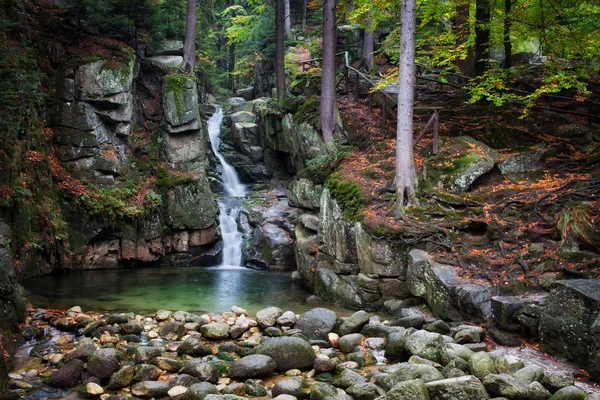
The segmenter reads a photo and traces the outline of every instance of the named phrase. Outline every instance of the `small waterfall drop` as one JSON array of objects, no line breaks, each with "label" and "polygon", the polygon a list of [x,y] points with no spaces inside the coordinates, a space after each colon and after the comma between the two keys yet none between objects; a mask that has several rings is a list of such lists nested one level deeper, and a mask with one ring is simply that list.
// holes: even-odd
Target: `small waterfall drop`
[{"label": "small waterfall drop", "polygon": [[221,267],[241,267],[242,253],[241,249],[242,241],[242,233],[238,231],[237,219],[242,206],[242,202],[246,192],[246,187],[240,181],[235,170],[225,159],[219,150],[220,140],[220,129],[223,116],[223,111],[218,105],[214,114],[208,121],[208,131],[212,149],[222,166],[222,175],[224,190],[224,197],[218,203],[220,214],[220,223],[223,242],[223,255]]}]

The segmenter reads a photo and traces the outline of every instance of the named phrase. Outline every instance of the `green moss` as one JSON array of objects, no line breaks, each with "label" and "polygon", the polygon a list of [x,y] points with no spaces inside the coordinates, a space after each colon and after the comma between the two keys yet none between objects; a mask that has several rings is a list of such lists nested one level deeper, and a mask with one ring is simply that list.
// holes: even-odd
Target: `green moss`
[{"label": "green moss", "polygon": [[362,173],[363,177],[371,179],[379,179],[381,176],[381,174],[373,168],[369,167],[370,168],[366,168]]},{"label": "green moss", "polygon": [[162,166],[157,168],[155,175],[156,179],[155,183],[157,187],[164,187],[171,188],[180,185],[192,182],[196,179],[194,177],[192,174],[181,171],[174,171]]},{"label": "green moss", "polygon": [[330,176],[325,183],[325,187],[329,189],[333,198],[337,201],[338,205],[343,209],[344,215],[347,219],[355,221],[363,219],[362,212],[364,209],[366,202],[361,186],[356,182],[344,179],[340,172]]},{"label": "green moss", "polygon": [[294,115],[295,120],[300,123],[304,122],[316,127],[319,123],[320,113],[320,98],[317,96],[310,96],[302,105]]},{"label": "green moss", "polygon": [[163,77],[166,87],[166,93],[173,92],[176,108],[178,115],[179,120],[183,120],[183,110],[181,102],[183,96],[182,92],[189,89],[188,85],[191,78],[190,75],[184,74],[175,74],[169,75]]}]

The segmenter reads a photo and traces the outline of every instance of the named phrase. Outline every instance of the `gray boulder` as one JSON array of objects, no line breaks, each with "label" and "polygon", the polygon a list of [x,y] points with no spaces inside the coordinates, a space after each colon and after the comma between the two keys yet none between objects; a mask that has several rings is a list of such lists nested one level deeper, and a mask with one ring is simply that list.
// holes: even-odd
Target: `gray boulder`
[{"label": "gray boulder", "polygon": [[497,372],[494,361],[491,357],[487,352],[475,352],[468,361],[469,363],[469,371],[474,375],[480,379],[484,379],[484,377],[490,374],[496,374]]},{"label": "gray boulder", "polygon": [[424,381],[420,379],[414,379],[401,382],[397,384],[389,391],[385,395],[384,400],[429,400],[430,398],[427,388]]},{"label": "gray boulder", "polygon": [[524,367],[517,371],[512,374],[522,385],[527,386],[533,382],[537,381],[541,381],[544,376],[544,370],[542,367],[531,365]]},{"label": "gray boulder", "polygon": [[416,355],[438,363],[441,362],[441,348],[443,343],[443,339],[442,335],[422,330],[420,330],[407,337],[404,344],[405,349],[409,355]]},{"label": "gray boulder", "polygon": [[405,381],[410,380],[419,379],[425,382],[440,380],[444,379],[444,377],[440,371],[431,365],[421,364],[415,364],[401,363],[396,370],[392,372],[381,380],[381,387],[386,390],[389,390],[399,383]]},{"label": "gray boulder", "polygon": [[582,390],[574,386],[568,386],[558,390],[552,397],[552,400],[579,400],[586,399],[587,397],[586,393]]},{"label": "gray boulder", "polygon": [[50,380],[50,384],[55,387],[64,388],[68,388],[76,386],[80,379],[83,368],[83,362],[78,359],[73,359],[68,361],[59,369],[51,375]]},{"label": "gray boulder", "polygon": [[188,362],[188,364],[183,368],[182,372],[197,378],[201,380],[213,383],[217,382],[219,377],[217,368],[209,363],[201,360],[202,359],[193,359]]},{"label": "gray boulder", "polygon": [[135,370],[133,366],[129,365],[125,365],[112,375],[106,388],[110,390],[115,390],[123,388],[129,386],[133,379],[135,374]]},{"label": "gray boulder", "polygon": [[255,349],[256,353],[266,355],[272,358],[276,362],[278,371],[286,371],[292,369],[304,369],[312,367],[316,356],[314,351],[308,342],[296,337],[274,337],[266,340]]},{"label": "gray boulder", "polygon": [[489,399],[490,397],[481,381],[474,376],[469,375],[459,377],[429,382],[425,384],[432,399],[466,400],[475,399]]},{"label": "gray boulder", "polygon": [[195,357],[202,357],[208,355],[212,355],[213,352],[211,347],[202,343],[197,339],[193,337],[188,337],[185,341],[181,343],[177,349],[177,354],[181,356],[182,355],[189,355]]},{"label": "gray boulder", "polygon": [[292,377],[290,378],[282,379],[275,384],[272,389],[272,396],[276,397],[280,395],[289,395],[294,396],[297,398],[304,398],[304,388],[307,387],[303,377]]},{"label": "gray boulder", "polygon": [[394,332],[390,333],[387,337],[387,342],[384,355],[388,360],[395,361],[402,361],[406,359],[408,355],[405,348],[405,344],[406,340],[409,335],[407,330],[404,330],[400,332]]},{"label": "gray boulder", "polygon": [[350,353],[355,351],[362,343],[365,338],[362,334],[357,333],[353,333],[340,337],[338,341],[338,346],[341,351],[345,353]]},{"label": "gray boulder", "polygon": [[134,395],[143,398],[159,398],[167,396],[170,386],[168,382],[160,381],[145,381],[134,384],[131,389],[131,390]]},{"label": "gray boulder", "polygon": [[369,322],[369,315],[365,310],[360,310],[355,313],[346,319],[342,324],[339,329],[339,335],[342,336],[352,333],[360,332],[363,326]]},{"label": "gray boulder", "polygon": [[551,372],[553,371],[546,371],[546,372],[541,380],[541,383],[552,392],[555,392],[565,387],[574,385],[574,380],[573,376],[565,372],[561,371]]},{"label": "gray boulder", "polygon": [[520,384],[513,376],[506,374],[489,374],[483,379],[483,383],[486,389],[491,393],[512,399],[516,399],[524,397],[527,392],[527,388]]},{"label": "gray boulder", "polygon": [[529,400],[546,400],[550,399],[552,395],[540,382],[535,381],[526,386],[526,398]]},{"label": "gray boulder", "polygon": [[283,313],[281,309],[277,307],[268,307],[258,311],[256,315],[256,320],[259,325],[263,328],[274,326],[276,324],[277,320]]},{"label": "gray boulder", "polygon": [[295,179],[290,185],[288,191],[288,201],[290,206],[300,208],[311,210],[318,210],[320,206],[320,199],[323,189],[321,185],[316,185],[308,179],[301,178],[299,179]]},{"label": "gray boulder", "polygon": [[229,325],[226,323],[217,322],[213,322],[202,326],[200,329],[203,336],[209,339],[213,339],[218,340],[226,339],[229,335]]},{"label": "gray boulder", "polygon": [[116,350],[112,348],[103,348],[96,351],[89,356],[87,363],[87,372],[91,375],[101,380],[110,377],[119,367],[119,361]]},{"label": "gray boulder", "polygon": [[162,353],[161,349],[159,348],[147,346],[140,346],[136,348],[136,353],[134,359],[136,364],[140,364],[147,363],[154,358],[160,356]]},{"label": "gray boulder", "polygon": [[313,340],[327,340],[329,333],[333,331],[337,324],[338,318],[337,314],[333,311],[323,308],[315,308],[303,314],[299,319],[295,327],[301,330],[304,335]]},{"label": "gray boulder", "polygon": [[184,326],[181,322],[175,321],[168,321],[163,325],[159,328],[158,332],[160,336],[168,340],[178,340],[182,338],[185,334],[186,330]]},{"label": "gray boulder", "polygon": [[541,162],[545,149],[545,144],[541,144],[534,146],[510,153],[511,154],[502,155],[497,162],[497,166],[502,174],[520,173],[537,170],[541,168]]},{"label": "gray boulder", "polygon": [[347,388],[354,385],[366,382],[366,378],[354,371],[346,368],[343,368],[341,372],[336,376],[333,382],[335,386],[343,388]]},{"label": "gray boulder", "polygon": [[234,362],[231,366],[229,376],[233,379],[241,379],[256,378],[269,375],[273,373],[277,367],[277,365],[271,357],[259,354],[254,354],[242,358]]},{"label": "gray boulder", "polygon": [[380,396],[385,395],[385,391],[378,386],[373,383],[366,382],[364,383],[360,383],[353,385],[346,389],[346,393],[353,397],[356,400],[373,400]]},{"label": "gray boulder", "polygon": [[330,396],[334,397],[338,395],[337,389],[333,386],[326,383],[318,382],[310,386],[310,400],[322,400]]},{"label": "gray boulder", "polygon": [[215,385],[208,382],[201,382],[190,385],[183,397],[183,400],[204,400],[205,397],[210,394],[218,395],[218,391]]}]

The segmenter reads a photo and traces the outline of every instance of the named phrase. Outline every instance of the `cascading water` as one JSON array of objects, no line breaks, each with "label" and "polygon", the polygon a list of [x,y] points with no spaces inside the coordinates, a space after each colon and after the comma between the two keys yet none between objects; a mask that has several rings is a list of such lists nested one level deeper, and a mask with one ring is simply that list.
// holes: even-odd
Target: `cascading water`
[{"label": "cascading water", "polygon": [[224,198],[218,201],[220,212],[220,223],[223,242],[223,255],[221,267],[241,267],[242,253],[241,249],[242,241],[242,233],[238,231],[237,219],[242,206],[243,199],[246,194],[246,189],[245,185],[241,184],[235,170],[225,159],[219,151],[220,141],[220,128],[223,117],[223,113],[221,107],[217,106],[215,113],[208,121],[208,129],[212,150],[220,162],[222,167],[222,176],[224,188]]}]

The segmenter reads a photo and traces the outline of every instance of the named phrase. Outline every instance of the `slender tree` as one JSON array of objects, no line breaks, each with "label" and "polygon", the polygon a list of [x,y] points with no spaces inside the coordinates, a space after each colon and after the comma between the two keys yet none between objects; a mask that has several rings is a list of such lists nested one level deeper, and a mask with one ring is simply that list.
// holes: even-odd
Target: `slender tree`
[{"label": "slender tree", "polygon": [[512,48],[512,44],[510,35],[511,27],[511,16],[512,0],[505,0],[504,5],[504,27],[503,36],[504,50],[505,60],[504,64],[505,68],[511,68]]},{"label": "slender tree", "polygon": [[276,39],[275,62],[276,83],[277,97],[280,101],[282,101],[285,88],[284,52],[284,30],[285,8],[283,3],[287,0],[275,0],[276,31]]},{"label": "slender tree", "polygon": [[285,35],[288,40],[292,39],[291,38],[291,13],[290,0],[284,0],[284,13],[285,19],[284,17]]},{"label": "slender tree", "polygon": [[323,138],[327,148],[331,150],[333,147],[333,136],[336,125],[336,100],[335,77],[336,28],[336,0],[324,0],[323,9],[322,65],[322,84],[320,100],[320,126]]},{"label": "slender tree", "polygon": [[306,29],[307,21],[307,0],[302,0],[302,29]]},{"label": "slender tree", "polygon": [[475,73],[478,77],[483,74],[487,68],[490,54],[489,52],[490,40],[490,20],[491,16],[490,11],[490,0],[476,0],[475,21],[476,19],[475,30]]},{"label": "slender tree", "polygon": [[186,73],[190,73],[193,72],[195,63],[195,50],[196,28],[196,0],[187,0],[186,29],[184,47],[184,57],[183,68]]},{"label": "slender tree", "polygon": [[369,17],[367,21],[363,38],[363,46],[360,67],[364,68],[366,71],[370,70],[373,64],[374,39],[373,23],[373,19],[371,15],[373,10],[371,8],[369,11]]},{"label": "slender tree", "polygon": [[469,22],[469,0],[458,0],[456,4],[456,14],[454,26],[456,37],[456,47],[459,48],[464,46],[465,53],[464,58],[460,58],[456,60],[456,65],[463,74],[468,75],[472,74],[474,69],[473,62],[473,52],[471,47],[467,47],[466,44],[470,31]]},{"label": "slender tree", "polygon": [[415,41],[416,19],[416,0],[403,0],[402,4],[401,25],[401,36],[399,66],[399,81],[398,104],[395,183],[397,192],[396,216],[399,217],[403,210],[404,206],[413,204],[415,200],[415,174],[412,139],[413,133],[413,111],[415,76]]}]

